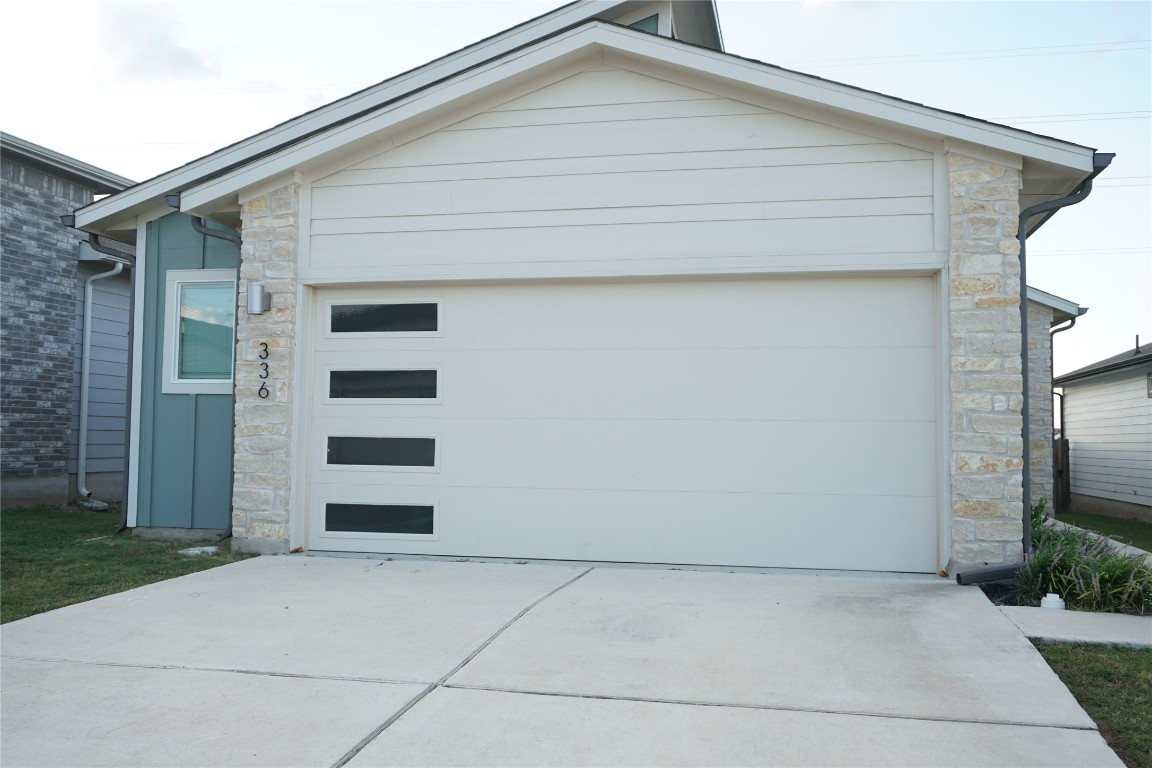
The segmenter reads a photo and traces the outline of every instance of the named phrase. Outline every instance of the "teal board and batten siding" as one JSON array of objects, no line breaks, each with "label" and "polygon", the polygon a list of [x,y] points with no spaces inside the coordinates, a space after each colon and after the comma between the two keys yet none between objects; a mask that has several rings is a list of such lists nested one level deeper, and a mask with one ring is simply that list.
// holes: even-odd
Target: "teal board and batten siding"
[{"label": "teal board and batten siding", "polygon": [[162,392],[163,377],[166,277],[168,270],[239,269],[239,248],[228,241],[196,233],[187,215],[174,213],[148,223],[145,273],[141,411],[140,420],[140,461],[137,527],[186,528],[220,530],[228,528],[231,510],[233,399],[231,394],[174,394]]}]

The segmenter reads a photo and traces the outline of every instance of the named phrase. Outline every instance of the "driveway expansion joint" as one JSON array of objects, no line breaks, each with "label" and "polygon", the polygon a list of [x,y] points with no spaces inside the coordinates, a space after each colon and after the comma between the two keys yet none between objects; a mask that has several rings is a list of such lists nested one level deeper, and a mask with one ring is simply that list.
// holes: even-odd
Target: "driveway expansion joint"
[{"label": "driveway expansion joint", "polygon": [[792,707],[761,704],[745,704],[602,694],[547,691],[448,683],[437,686],[453,690],[462,690],[581,699],[690,706],[759,711],[775,711],[867,717],[885,719],[1021,727],[1079,731],[1098,732],[1098,727],[1094,727],[985,719],[844,710],[807,707]]},{"label": "driveway expansion joint", "polygon": [[429,685],[411,699],[401,708],[366,736],[333,764],[330,768],[342,768],[374,740],[437,688],[446,687],[448,679],[455,675],[495,641],[498,637],[535,607],[596,569],[593,565],[537,599],[524,608],[488,637],[456,666],[434,683]]}]

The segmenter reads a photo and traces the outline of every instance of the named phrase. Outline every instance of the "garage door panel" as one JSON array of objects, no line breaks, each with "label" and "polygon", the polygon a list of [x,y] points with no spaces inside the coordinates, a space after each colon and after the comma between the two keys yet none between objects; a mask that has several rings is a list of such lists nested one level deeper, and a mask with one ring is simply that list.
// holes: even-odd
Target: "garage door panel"
[{"label": "garage door panel", "polygon": [[[932,540],[934,533],[934,498],[876,497],[849,501],[837,496],[796,497],[777,495],[637,492],[626,494],[598,491],[515,490],[443,488],[437,498],[440,529],[438,539],[426,540],[326,536],[315,547],[403,554],[640,562],[924,572],[935,571],[933,548],[909,547],[903,537],[876,537],[875,520],[893,519],[912,540]],[[341,489],[341,498],[381,499],[375,488]],[[418,491],[403,487],[395,495],[406,500],[427,498]]]},{"label": "garage door panel", "polygon": [[[935,343],[933,281],[929,278],[729,281],[641,283],[492,285],[480,287],[417,286],[389,288],[387,292],[345,289],[326,292],[325,301],[420,299],[440,301],[440,336],[433,338],[388,338],[388,350],[456,349],[461,350],[518,349],[529,350],[781,347],[788,348],[871,348],[877,345],[933,347]],[[342,351],[380,350],[380,338],[333,337],[324,328],[324,348]]]},{"label": "garage door panel", "polygon": [[[308,503],[309,548],[339,551],[935,572],[937,564],[937,364],[934,279],[903,277],[770,280],[363,287],[317,291]],[[435,333],[343,336],[329,332],[326,311],[331,302],[438,302]],[[335,397],[327,389],[331,371],[392,371],[383,385],[360,375],[344,375]],[[337,457],[328,463],[331,437],[378,439],[335,441]],[[334,502],[333,524],[326,530],[325,507]],[[418,466],[395,466],[410,455]]]},{"label": "garage door panel", "polygon": [[321,476],[346,475],[347,482],[420,484],[470,487],[696,491],[806,494],[813,492],[850,495],[931,495],[933,487],[933,454],[925,453],[891,459],[904,453],[903,446],[931,441],[934,425],[921,422],[882,422],[861,426],[839,422],[747,422],[576,420],[441,420],[431,430],[419,419],[382,419],[373,425],[364,420],[333,420],[324,434],[436,437],[440,466],[418,478],[408,469],[381,468],[370,475],[343,467],[319,468]]},{"label": "garage door panel", "polygon": [[[836,419],[857,421],[934,420],[936,405],[932,397],[934,351],[930,348],[905,347],[864,349],[623,350],[380,352],[356,355],[359,369],[371,371],[434,369],[438,372],[438,407],[423,403],[376,401],[383,415],[434,418],[617,418],[770,420],[779,419]],[[317,390],[327,392],[329,370],[347,368],[347,355],[326,353],[317,357]],[[320,415],[338,418],[349,402],[326,401]]]}]

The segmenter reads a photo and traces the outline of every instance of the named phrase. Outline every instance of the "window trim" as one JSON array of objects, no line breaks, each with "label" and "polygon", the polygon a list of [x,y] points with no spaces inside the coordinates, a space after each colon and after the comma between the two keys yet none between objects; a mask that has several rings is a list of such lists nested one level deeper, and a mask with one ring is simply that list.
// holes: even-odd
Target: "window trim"
[{"label": "window trim", "polygon": [[[417,501],[389,501],[385,502],[369,501],[352,501],[327,498],[320,501],[318,538],[352,538],[358,540],[397,540],[434,541],[440,539],[440,506],[438,502],[421,500]],[[356,504],[382,506],[424,506],[432,508],[432,533],[425,534],[386,533],[355,531],[336,531],[327,529],[328,504]]]},{"label": "window trim", "polygon": [[[194,269],[190,270],[168,270],[165,275],[165,290],[162,373],[162,394],[232,394],[234,390],[235,368],[235,336],[237,324],[237,289],[238,277],[235,269]],[[227,284],[231,286],[233,298],[232,307],[232,342],[230,346],[230,370],[227,379],[188,379],[179,377],[179,302],[182,286],[207,283]]]},{"label": "window trim", "polygon": [[[423,338],[434,338],[443,337],[444,323],[443,300],[438,297],[394,297],[392,298],[350,298],[326,299],[323,304],[322,326],[324,338],[332,339]],[[437,308],[437,331],[388,331],[366,332],[332,332],[332,306],[365,305],[367,304],[382,305],[413,304],[435,304]]]},{"label": "window trim", "polygon": [[[319,467],[321,472],[383,472],[440,474],[441,470],[441,435],[424,432],[408,434],[398,434],[394,431],[383,433],[344,429],[342,430],[322,430],[317,448],[321,460]],[[329,464],[327,451],[330,437],[388,438],[405,439],[432,439],[434,443],[433,465],[429,466],[419,465],[379,465]]]},{"label": "window trim", "polygon": [[[347,364],[331,364],[323,367],[321,385],[321,403],[328,405],[426,405],[442,403],[443,381],[443,368],[438,365],[382,366]],[[331,398],[331,371],[424,371],[431,370],[436,372],[436,398]]]}]

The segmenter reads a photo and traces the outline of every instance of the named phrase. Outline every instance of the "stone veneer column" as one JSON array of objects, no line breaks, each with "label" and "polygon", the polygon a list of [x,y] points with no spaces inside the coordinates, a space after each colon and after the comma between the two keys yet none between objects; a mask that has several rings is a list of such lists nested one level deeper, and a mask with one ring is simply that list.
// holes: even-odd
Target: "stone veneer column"
[{"label": "stone veneer column", "polygon": [[1019,171],[950,152],[947,157],[950,199],[949,292],[950,366],[950,424],[952,556],[949,568],[1016,562],[1022,560],[1022,390],[1019,297],[1019,247],[1016,237],[1019,208]]},{"label": "stone veneer column", "polygon": [[1053,315],[1052,309],[1031,301],[1028,306],[1028,350],[1030,382],[1029,407],[1031,466],[1031,500],[1034,505],[1045,498],[1047,514],[1052,515],[1054,496],[1053,436],[1054,422],[1052,384],[1052,339],[1050,332]]},{"label": "stone veneer column", "polygon": [[[294,456],[291,378],[295,351],[299,186],[291,184],[246,202],[242,208],[242,238],[237,331],[234,458],[233,531],[235,549],[268,553],[288,551],[290,498]],[[246,288],[251,282],[261,283],[272,296],[272,310],[258,316],[246,313]],[[268,362],[268,379],[261,379],[262,362]],[[267,360],[260,359],[264,342],[269,346]],[[259,394],[261,383],[266,386],[269,395],[262,399]]]}]

